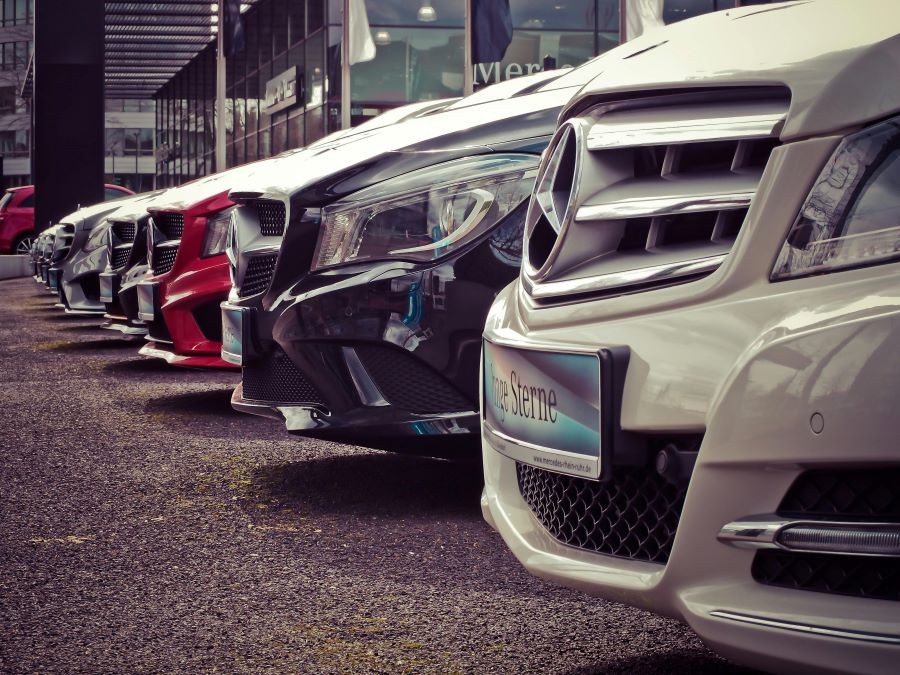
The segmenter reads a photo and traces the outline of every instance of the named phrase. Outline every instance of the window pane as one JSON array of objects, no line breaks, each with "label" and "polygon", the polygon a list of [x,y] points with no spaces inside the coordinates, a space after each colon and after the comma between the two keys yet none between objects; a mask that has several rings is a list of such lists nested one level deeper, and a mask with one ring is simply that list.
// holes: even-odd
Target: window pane
[{"label": "window pane", "polygon": [[544,0],[514,0],[510,5],[514,28],[547,29],[583,29],[587,27],[594,28],[595,0],[569,0],[565,2],[548,2]]},{"label": "window pane", "polygon": [[106,129],[106,154],[110,156],[123,156],[125,145],[125,129]]},{"label": "window pane", "polygon": [[139,130],[139,140],[140,154],[144,156],[153,156],[153,140],[154,130],[149,128],[144,128]]},{"label": "window pane", "polygon": [[324,103],[324,88],[325,84],[324,71],[324,31],[320,31],[306,41],[305,83],[306,103],[310,107]]},{"label": "window pane", "polygon": [[[313,0],[307,0],[307,10],[306,29],[308,35],[324,26],[324,3]],[[370,15],[369,20],[371,25],[372,20]],[[367,10],[370,8],[367,5]]]},{"label": "window pane", "polygon": [[461,95],[463,87],[463,30],[445,29],[391,28],[382,39],[385,43],[377,48],[374,60],[353,65],[351,71],[352,100],[360,102],[381,102],[400,103],[449,97]]},{"label": "window pane", "polygon": [[[380,0],[377,2],[367,2],[366,6],[369,22],[373,25],[388,25],[457,27],[462,28],[464,24],[464,3],[456,0]],[[330,4],[330,23],[341,24],[341,3],[337,1]],[[547,0],[524,0],[542,5]],[[523,0],[512,0],[511,5],[515,5]],[[430,16],[434,20],[422,21]],[[581,4],[590,0],[579,0]],[[428,12],[426,5],[433,11]],[[515,18],[515,9],[512,10]]]},{"label": "window pane", "polygon": [[288,120],[288,148],[291,149],[299,148],[305,145],[304,126],[304,115],[298,114]]},{"label": "window pane", "polygon": [[735,4],[734,0],[665,0],[663,14],[663,20],[665,24],[674,23],[684,19],[719,10],[733,8]]},{"label": "window pane", "polygon": [[270,156],[280,153],[287,149],[287,122],[280,122],[272,127],[272,142],[270,152]]},{"label": "window pane", "polygon": [[290,43],[294,44],[303,39],[306,34],[306,28],[305,3],[301,0],[293,0],[288,3],[288,10],[290,29]]},{"label": "window pane", "polygon": [[306,133],[307,145],[321,138],[325,135],[324,124],[324,107],[321,106],[314,109],[310,110],[305,114],[306,124]]}]

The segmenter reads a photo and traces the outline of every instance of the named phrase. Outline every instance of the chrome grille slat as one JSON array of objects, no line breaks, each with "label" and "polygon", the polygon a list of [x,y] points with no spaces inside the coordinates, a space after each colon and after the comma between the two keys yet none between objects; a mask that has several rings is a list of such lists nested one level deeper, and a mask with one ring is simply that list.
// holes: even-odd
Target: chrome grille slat
[{"label": "chrome grille slat", "polygon": [[713,94],[708,92],[651,97],[604,105],[563,123],[544,160],[526,223],[526,256],[523,275],[525,291],[537,302],[572,301],[578,296],[638,292],[695,279],[710,273],[724,260],[740,230],[786,114],[789,98],[786,91],[748,88]]},{"label": "chrome grille slat", "polygon": [[650,199],[627,199],[604,204],[581,206],[574,217],[576,221],[606,220],[650,217],[709,211],[718,212],[724,210],[747,208],[750,204],[755,191],[746,191],[689,197],[691,196],[659,197]]},{"label": "chrome grille slat", "polygon": [[776,134],[784,118],[784,108],[779,102],[753,101],[744,102],[650,108],[640,111],[617,111],[602,117],[590,129],[587,135],[587,149],[591,151],[608,149],[658,145],[668,145],[729,140],[753,139],[770,137]]}]

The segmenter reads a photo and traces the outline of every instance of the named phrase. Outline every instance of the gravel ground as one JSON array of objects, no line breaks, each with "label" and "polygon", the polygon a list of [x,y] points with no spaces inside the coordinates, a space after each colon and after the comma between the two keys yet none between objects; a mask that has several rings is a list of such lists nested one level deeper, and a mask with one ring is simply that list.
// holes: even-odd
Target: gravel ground
[{"label": "gravel ground", "polygon": [[96,328],[96,318],[67,316],[53,306],[55,299],[28,279],[0,282],[0,424],[4,451],[0,466],[0,672],[331,672],[552,673],[738,673],[738,669],[709,652],[689,629],[677,622],[547,584],[526,574],[479,515],[480,466],[414,458],[288,437],[279,423],[232,412],[228,397],[239,376],[232,373],[184,371],[136,355],[137,344]]}]

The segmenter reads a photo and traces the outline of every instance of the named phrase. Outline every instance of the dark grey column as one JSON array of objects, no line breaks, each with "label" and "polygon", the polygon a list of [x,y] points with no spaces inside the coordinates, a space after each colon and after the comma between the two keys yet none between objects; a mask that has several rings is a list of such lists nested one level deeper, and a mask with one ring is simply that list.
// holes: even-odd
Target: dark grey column
[{"label": "dark grey column", "polygon": [[79,207],[103,200],[104,145],[104,0],[37,0],[35,12],[34,134],[33,172],[36,189],[35,227],[39,231]]}]

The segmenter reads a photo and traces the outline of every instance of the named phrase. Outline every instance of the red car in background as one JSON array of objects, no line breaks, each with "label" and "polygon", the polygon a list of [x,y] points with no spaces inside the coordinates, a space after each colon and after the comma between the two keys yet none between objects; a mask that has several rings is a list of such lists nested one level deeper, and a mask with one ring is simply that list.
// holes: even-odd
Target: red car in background
[{"label": "red car in background", "polygon": [[[33,185],[8,188],[0,201],[0,254],[29,254],[35,233],[34,212],[34,197],[35,191]],[[134,194],[131,190],[117,185],[105,184],[103,202]]]},{"label": "red car in background", "polygon": [[151,221],[147,229],[149,262],[153,276],[138,285],[138,317],[148,324],[147,344],[139,351],[142,355],[162,358],[172,365],[191,367],[237,368],[220,359],[222,332],[220,303],[227,299],[231,286],[229,262],[225,253],[225,244],[230,224],[231,209],[234,205],[226,190],[183,208],[150,208]]}]

